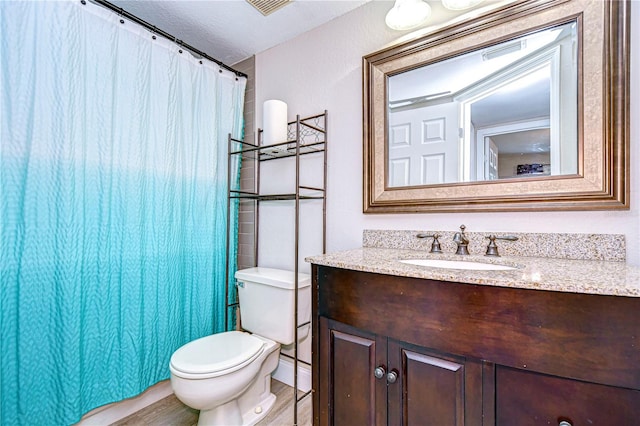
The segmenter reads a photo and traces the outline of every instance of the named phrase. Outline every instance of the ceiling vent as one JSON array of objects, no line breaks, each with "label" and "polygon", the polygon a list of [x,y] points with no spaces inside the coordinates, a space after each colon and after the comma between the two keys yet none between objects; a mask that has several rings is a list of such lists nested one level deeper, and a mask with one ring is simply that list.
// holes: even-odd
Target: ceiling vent
[{"label": "ceiling vent", "polygon": [[254,7],[265,16],[266,16],[285,6],[293,0],[245,0]]}]

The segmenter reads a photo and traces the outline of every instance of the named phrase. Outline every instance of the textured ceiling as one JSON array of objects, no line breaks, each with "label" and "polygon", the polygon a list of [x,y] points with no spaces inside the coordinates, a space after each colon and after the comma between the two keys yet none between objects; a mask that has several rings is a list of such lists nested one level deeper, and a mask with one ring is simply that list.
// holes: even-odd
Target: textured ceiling
[{"label": "textured ceiling", "polygon": [[[257,53],[261,52],[321,25],[362,5],[371,0],[296,0],[269,15],[265,16],[244,0],[109,0],[115,5],[159,28],[228,65],[232,65]],[[389,1],[390,8],[394,1]]]}]

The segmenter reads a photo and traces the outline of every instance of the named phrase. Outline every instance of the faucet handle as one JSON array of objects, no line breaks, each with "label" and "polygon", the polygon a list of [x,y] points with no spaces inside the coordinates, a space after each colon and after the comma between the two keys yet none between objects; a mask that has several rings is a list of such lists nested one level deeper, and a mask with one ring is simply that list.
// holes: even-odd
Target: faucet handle
[{"label": "faucet handle", "polygon": [[438,233],[430,234],[428,234],[420,233],[415,236],[418,238],[433,238],[433,241],[431,247],[430,253],[442,253],[442,252],[439,240],[438,240],[440,236]]},{"label": "faucet handle", "polygon": [[512,235],[500,236],[490,235],[485,238],[489,239],[489,244],[488,244],[485,256],[495,256],[499,257],[498,248],[494,240],[517,241],[518,237]]}]

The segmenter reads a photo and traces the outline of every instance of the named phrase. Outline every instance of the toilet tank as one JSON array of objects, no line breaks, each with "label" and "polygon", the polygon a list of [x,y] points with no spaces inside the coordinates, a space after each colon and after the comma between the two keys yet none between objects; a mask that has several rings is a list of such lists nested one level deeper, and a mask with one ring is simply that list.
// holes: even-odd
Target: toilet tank
[{"label": "toilet tank", "polygon": [[[237,282],[242,328],[250,332],[286,345],[292,344],[295,338],[294,315],[294,297],[295,279],[294,272],[285,270],[259,267],[255,267],[236,271],[235,276]],[[311,280],[309,274],[298,273],[298,324],[300,325],[310,321],[311,313]],[[299,339],[302,331],[302,327],[299,332]]]}]

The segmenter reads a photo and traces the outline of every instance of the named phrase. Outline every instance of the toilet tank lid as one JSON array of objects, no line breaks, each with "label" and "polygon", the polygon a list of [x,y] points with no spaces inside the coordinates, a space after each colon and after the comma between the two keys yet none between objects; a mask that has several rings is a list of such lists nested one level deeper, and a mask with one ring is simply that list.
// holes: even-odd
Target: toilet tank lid
[{"label": "toilet tank lid", "polygon": [[[295,285],[294,280],[295,276],[293,271],[261,267],[254,267],[251,268],[239,270],[235,273],[235,277],[238,281],[245,282],[254,282],[273,286],[286,289],[293,289]],[[298,273],[298,288],[306,287],[310,285],[311,281],[310,275],[305,273]]]}]

